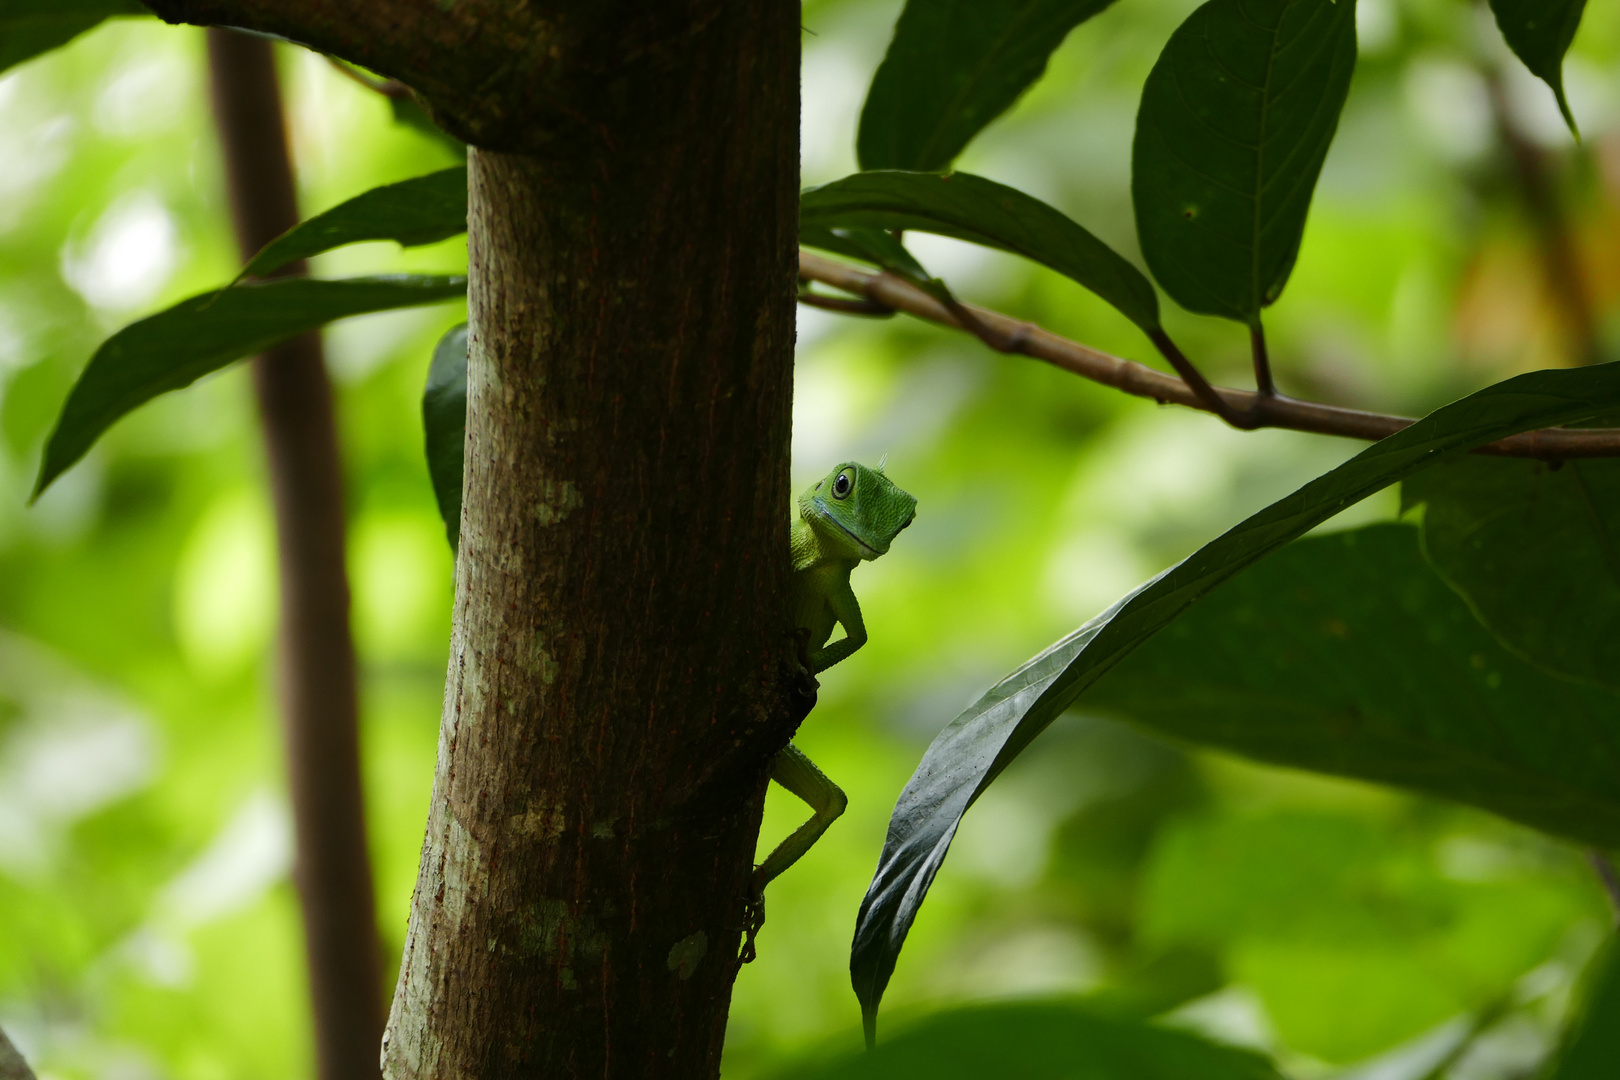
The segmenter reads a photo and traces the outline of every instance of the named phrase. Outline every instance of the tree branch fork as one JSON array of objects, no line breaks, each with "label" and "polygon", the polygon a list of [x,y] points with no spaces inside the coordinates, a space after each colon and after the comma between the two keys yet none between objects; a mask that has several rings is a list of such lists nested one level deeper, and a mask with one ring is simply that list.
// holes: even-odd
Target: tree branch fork
[{"label": "tree branch fork", "polygon": [[[1024,355],[1132,395],[1215,413],[1238,429],[1278,428],[1375,441],[1396,433],[1415,422],[1413,418],[1290,398],[1276,393],[1210,386],[1178,352],[1171,359],[1179,371],[1186,366],[1188,380],[1075,342],[1030,323],[972,305],[957,304],[954,310],[897,275],[867,270],[800,249],[800,281],[824,284],[858,299],[800,291],[800,303],[848,314],[885,315],[897,311],[974,334],[999,351]],[[1620,457],[1620,428],[1573,429],[1555,428],[1522,433],[1481,446],[1475,452],[1552,461],[1580,458]]]}]

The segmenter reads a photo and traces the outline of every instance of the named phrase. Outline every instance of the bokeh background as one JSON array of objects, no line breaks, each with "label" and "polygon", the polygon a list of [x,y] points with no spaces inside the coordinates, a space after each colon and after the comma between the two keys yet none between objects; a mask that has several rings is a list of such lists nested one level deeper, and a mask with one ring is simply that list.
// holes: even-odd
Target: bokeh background
[{"label": "bokeh background", "polygon": [[[126,321],[231,278],[236,270],[207,98],[201,31],[119,19],[0,79],[0,1023],[49,1078],[241,1080],[307,1077],[313,1068],[275,705],[273,548],[256,423],[245,372],[233,369],[141,409],[31,508],[26,497],[54,413],[95,344]],[[1453,1080],[1522,1077],[1546,1050],[1580,967],[1612,918],[1580,852],[1472,810],[1176,746],[1081,705],[975,806],[917,924],[886,1001],[886,1025],[965,1001],[1020,995],[1087,995],[1274,1052],[1295,1075],[1418,1080],[1484,1016],[1492,1022],[1446,1073]],[[1028,656],[1238,519],[1355,452],[1346,441],[1281,432],[1237,434],[1204,415],[1158,407],[913,321],[854,319],[801,308],[793,446],[796,484],[847,458],[877,459],[920,501],[916,528],[856,578],[872,644],[824,677],[820,705],[797,741],[851,796],[850,812],[772,891],[770,921],[736,988],[725,1075],[765,1078],[788,1062],[858,1044],[859,1016],[846,974],[849,934],[895,798],[929,740],[965,703]],[[1361,63],[1290,286],[1267,320],[1283,389],[1348,404],[1417,413],[1516,371],[1567,363],[1575,345],[1502,144],[1503,122],[1541,154],[1563,206],[1601,335],[1614,337],[1620,262],[1620,9],[1592,4],[1566,70],[1584,142],[1574,145],[1546,89],[1511,62],[1482,8],[1456,0],[1359,0]],[[341,322],[326,333],[341,408],[363,704],[367,801],[386,955],[398,957],[427,806],[448,638],[452,566],[423,465],[419,399],[433,341],[465,312],[447,305]],[[1134,258],[1128,159],[1137,96],[1151,63],[1192,0],[1124,0],[1074,33],[1035,90],[970,148],[959,165],[1046,198]],[[281,57],[305,212],[455,161],[443,143],[394,123],[386,101],[291,47]],[[804,8],[804,182],[850,173],[858,108],[900,7],[898,0],[811,0]],[[998,254],[919,236],[913,249],[960,294],[1119,354],[1151,360],[1140,333],[1069,281]],[[365,244],[319,258],[317,274],[463,268],[464,240],[424,249]],[[1171,330],[1208,372],[1241,384],[1249,360],[1240,327],[1172,313]],[[771,792],[763,848],[806,816],[789,795]],[[1394,517],[1388,492],[1333,524]]]}]

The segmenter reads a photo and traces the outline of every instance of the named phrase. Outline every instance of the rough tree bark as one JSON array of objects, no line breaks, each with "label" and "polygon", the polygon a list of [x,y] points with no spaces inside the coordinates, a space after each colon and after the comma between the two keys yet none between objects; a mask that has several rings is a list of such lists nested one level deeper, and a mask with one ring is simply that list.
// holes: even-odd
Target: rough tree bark
[{"label": "rough tree bark", "polygon": [[[289,783],[296,837],[295,876],[302,909],[320,1080],[364,1080],[378,1075],[376,1049],[383,1027],[383,991],[373,886],[366,840],[360,768],[356,677],[345,562],[345,529],[341,465],[331,391],[318,334],[305,334],[254,359],[253,368],[277,521],[281,602],[281,697]],[[207,33],[210,76],[237,236],[244,260],[299,220],[273,53],[269,41],[215,28]],[[303,274],[302,262],[283,271]]]},{"label": "rough tree bark", "polygon": [[423,0],[335,6],[319,0],[152,0],[167,20],[236,25],[299,39],[412,85],[444,124],[470,141],[471,326],[468,455],[451,660],[432,809],[383,1065],[388,1076],[713,1077],[717,1072],[769,759],[790,735],[785,696],[788,475],[798,138],[798,5],[741,0],[681,0],[661,5],[585,0],[518,5],[472,0],[445,7]]}]

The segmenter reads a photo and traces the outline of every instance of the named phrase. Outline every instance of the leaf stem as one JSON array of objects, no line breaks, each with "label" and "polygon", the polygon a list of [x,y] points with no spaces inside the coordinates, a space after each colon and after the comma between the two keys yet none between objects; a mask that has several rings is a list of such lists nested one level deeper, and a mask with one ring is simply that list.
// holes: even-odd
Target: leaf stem
[{"label": "leaf stem", "polygon": [[1217,415],[1232,426],[1241,430],[1251,430],[1259,425],[1254,409],[1239,410],[1230,405],[1223,394],[1211,385],[1161,328],[1148,331],[1148,337],[1159,351],[1168,361],[1197,400],[1198,406]]},{"label": "leaf stem", "polygon": [[1267,345],[1262,324],[1257,318],[1250,328],[1251,348],[1257,394],[1263,397],[1274,397],[1276,392],[1270,365]]},{"label": "leaf stem", "polygon": [[[1134,395],[1223,415],[1223,410],[1239,415],[1241,428],[1273,427],[1373,441],[1384,438],[1414,423],[1410,417],[1364,411],[1277,395],[1268,398],[1253,392],[1229,388],[1215,388],[1204,382],[1209,395],[1200,395],[1194,383],[1062,337],[1044,329],[983,308],[960,305],[981,323],[1009,334],[1016,325],[1026,327],[1013,351],[1043,361],[1090,380]],[[892,274],[877,273],[800,250],[800,276],[934,323],[966,330],[958,317],[931,295]],[[1556,461],[1569,459],[1620,457],[1620,428],[1555,428],[1521,433],[1478,448],[1478,453]]]}]

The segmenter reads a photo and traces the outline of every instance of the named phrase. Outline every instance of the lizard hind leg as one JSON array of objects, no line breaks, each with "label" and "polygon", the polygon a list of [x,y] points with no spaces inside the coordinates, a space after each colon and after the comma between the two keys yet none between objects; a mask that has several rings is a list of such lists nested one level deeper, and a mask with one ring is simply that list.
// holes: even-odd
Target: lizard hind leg
[{"label": "lizard hind leg", "polygon": [[834,820],[843,814],[847,806],[846,795],[796,747],[789,743],[771,762],[771,778],[806,802],[814,812],[812,817],[781,842],[754,871],[752,883],[755,896],[760,896],[767,884],[794,864],[813,846]]}]

